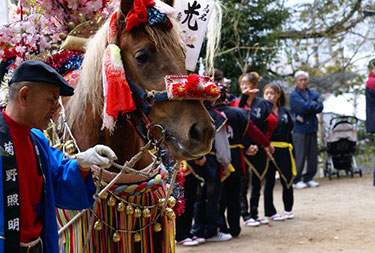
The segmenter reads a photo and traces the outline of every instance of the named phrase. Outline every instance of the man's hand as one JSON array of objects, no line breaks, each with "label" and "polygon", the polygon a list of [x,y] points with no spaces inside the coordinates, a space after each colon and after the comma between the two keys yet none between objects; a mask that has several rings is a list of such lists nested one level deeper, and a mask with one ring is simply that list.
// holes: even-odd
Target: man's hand
[{"label": "man's hand", "polygon": [[204,164],[205,164],[207,159],[206,158],[204,155],[202,158],[194,160],[194,163],[199,166],[204,166]]},{"label": "man's hand", "polygon": [[274,153],[275,149],[272,145],[267,146],[269,147],[264,147],[265,150],[270,152],[272,155]]},{"label": "man's hand", "polygon": [[76,155],[78,164],[81,170],[85,171],[89,169],[91,165],[96,165],[102,167],[107,168],[111,167],[113,161],[118,159],[117,158],[117,157],[111,148],[108,147],[103,145],[97,145],[83,152],[81,152]]},{"label": "man's hand", "polygon": [[256,145],[250,145],[248,149],[246,150],[246,154],[250,156],[254,156],[258,151],[258,146]]}]

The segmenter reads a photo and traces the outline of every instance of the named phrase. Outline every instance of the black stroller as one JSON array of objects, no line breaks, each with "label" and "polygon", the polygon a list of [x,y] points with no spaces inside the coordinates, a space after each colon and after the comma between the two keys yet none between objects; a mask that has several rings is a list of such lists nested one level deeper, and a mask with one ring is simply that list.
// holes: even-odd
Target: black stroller
[{"label": "black stroller", "polygon": [[331,180],[333,175],[336,175],[338,179],[340,176],[339,170],[344,170],[346,174],[352,177],[356,174],[359,174],[362,178],[362,170],[357,168],[357,164],[354,156],[356,151],[357,135],[357,128],[358,118],[351,116],[335,116],[330,121],[329,128],[329,132],[327,140],[327,148],[328,158],[326,162],[326,166],[323,174]]}]

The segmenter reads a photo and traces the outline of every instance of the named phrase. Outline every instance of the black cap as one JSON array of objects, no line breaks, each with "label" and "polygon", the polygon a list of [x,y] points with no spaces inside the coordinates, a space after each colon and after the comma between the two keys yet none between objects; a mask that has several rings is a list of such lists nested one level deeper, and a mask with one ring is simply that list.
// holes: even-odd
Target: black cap
[{"label": "black cap", "polygon": [[54,69],[48,65],[44,63],[39,61],[30,60],[22,63],[16,68],[12,78],[9,82],[9,85],[16,82],[28,81],[31,82],[38,82],[47,83],[56,86],[60,88],[60,96],[72,96],[74,93],[74,88]]}]

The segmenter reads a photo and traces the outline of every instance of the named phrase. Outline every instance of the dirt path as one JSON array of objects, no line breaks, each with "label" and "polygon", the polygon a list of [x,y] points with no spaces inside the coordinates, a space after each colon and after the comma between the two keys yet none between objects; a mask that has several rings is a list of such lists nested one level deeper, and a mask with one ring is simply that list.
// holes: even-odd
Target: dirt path
[{"label": "dirt path", "polygon": [[[212,243],[191,247],[177,246],[177,253],[198,252],[232,252],[236,253],[247,252],[283,253],[288,252],[298,253],[317,252],[323,253],[328,252],[358,252],[371,253],[375,252],[375,188],[372,184],[372,176],[366,175],[360,179],[358,175],[354,178],[342,178],[329,181],[326,177],[319,180],[321,187],[298,190],[294,190],[295,202],[293,211],[296,216],[295,219],[282,222],[272,222],[268,225],[253,228],[247,227],[242,223],[242,231],[239,237],[228,242]],[[282,213],[283,209],[281,198],[281,187],[279,183],[275,187],[274,198],[276,208]],[[260,214],[264,214],[263,203],[260,203]]]}]

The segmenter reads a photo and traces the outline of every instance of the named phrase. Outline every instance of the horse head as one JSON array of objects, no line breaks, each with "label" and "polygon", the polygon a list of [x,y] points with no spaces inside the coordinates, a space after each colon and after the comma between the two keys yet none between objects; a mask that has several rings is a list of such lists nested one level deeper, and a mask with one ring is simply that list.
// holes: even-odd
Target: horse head
[{"label": "horse head", "polygon": [[[121,56],[127,77],[139,88],[144,91],[165,91],[164,76],[169,75],[186,75],[185,64],[185,47],[179,36],[178,25],[173,22],[173,28],[160,24],[151,25],[142,24],[128,31],[125,28],[127,21],[126,16],[131,10],[134,2],[130,0],[122,0],[116,21],[118,30],[115,43],[121,50]],[[115,150],[121,161],[125,161],[135,153],[141,144],[133,129],[127,123],[117,124],[114,132],[100,131],[101,127],[103,106],[102,67],[103,52],[109,42],[108,37],[109,26],[107,21],[88,44],[82,67],[82,72],[75,92],[76,94],[67,105],[67,117],[82,150],[97,143],[102,143],[108,145]],[[192,159],[202,156],[210,151],[215,131],[212,120],[202,102],[197,100],[187,100],[179,101],[168,100],[158,102],[150,107],[147,115],[152,124],[159,124],[165,131],[165,143],[170,155],[177,160]],[[139,103],[139,99],[133,95],[134,100]],[[134,146],[134,151],[128,151]]]}]

